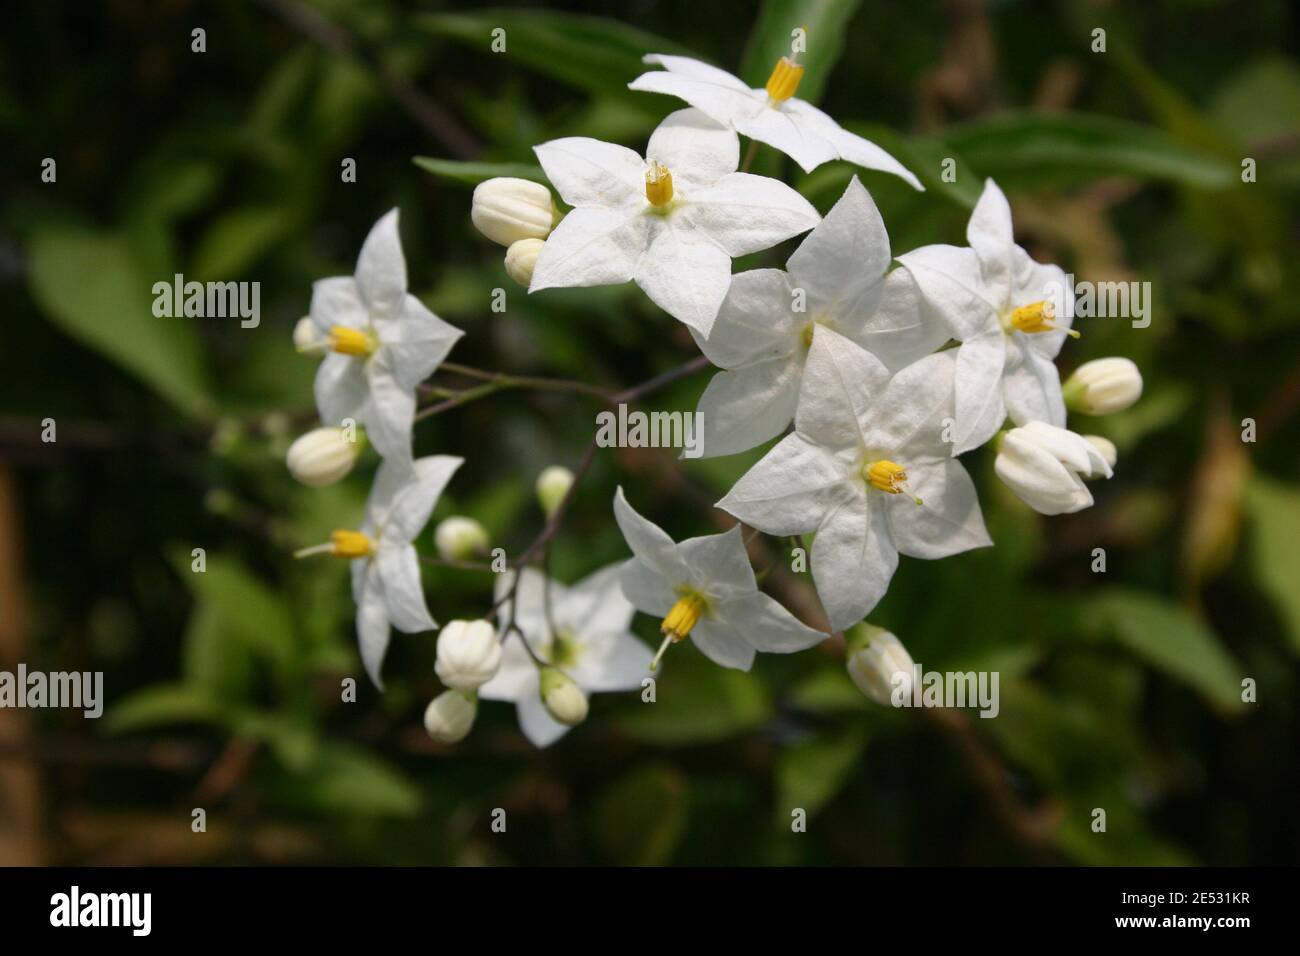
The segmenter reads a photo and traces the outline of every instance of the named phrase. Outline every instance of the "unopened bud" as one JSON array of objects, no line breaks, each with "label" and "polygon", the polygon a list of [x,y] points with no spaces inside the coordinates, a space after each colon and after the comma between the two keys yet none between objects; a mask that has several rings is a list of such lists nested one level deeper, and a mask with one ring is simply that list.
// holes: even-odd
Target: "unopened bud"
[{"label": "unopened bud", "polygon": [[449,687],[463,691],[474,690],[494,677],[500,665],[502,650],[493,626],[485,620],[454,620],[444,626],[438,636],[435,669],[440,680]]},{"label": "unopened bud", "polygon": [[535,489],[539,503],[548,519],[553,516],[574,482],[574,474],[570,469],[556,464],[543,470],[536,480]]},{"label": "unopened bud", "polygon": [[529,287],[537,259],[545,245],[545,240],[534,238],[527,238],[516,241],[509,246],[504,261],[506,272],[514,282],[525,288]]},{"label": "unopened bud", "polygon": [[472,518],[461,516],[452,516],[439,523],[434,534],[435,545],[441,557],[448,561],[463,561],[468,560],[485,551],[488,547],[490,540],[488,533],[482,524]]},{"label": "unopened bud", "polygon": [[430,737],[439,742],[450,744],[458,743],[466,737],[471,729],[475,720],[477,711],[477,695],[472,691],[447,690],[430,702],[424,714],[424,726]]},{"label": "unopened bud", "polygon": [[1111,357],[1085,362],[1071,375],[1062,388],[1066,404],[1073,410],[1090,415],[1104,415],[1126,410],[1136,402],[1143,390],[1143,379],[1135,363],[1124,357]]},{"label": "unopened bud", "polygon": [[878,704],[889,706],[896,688],[907,687],[901,693],[910,697],[914,663],[906,649],[893,633],[864,622],[850,630],[846,635],[848,650],[846,664],[849,675],[860,691]]},{"label": "unopened bud", "polygon": [[338,481],[350,472],[360,454],[362,442],[359,432],[354,440],[349,437],[349,430],[337,427],[323,427],[308,432],[298,438],[290,445],[286,457],[287,466],[295,479],[308,486],[324,486]]},{"label": "unopened bud", "polygon": [[489,239],[506,247],[525,238],[545,239],[550,233],[556,221],[556,211],[549,189],[541,184],[523,179],[508,177],[497,177],[482,182],[475,188],[472,200],[471,219],[476,228]]},{"label": "unopened bud", "polygon": [[586,695],[572,679],[555,667],[544,667],[540,673],[540,694],[546,710],[557,721],[567,726],[573,726],[580,723],[586,718],[588,711],[588,700]]}]

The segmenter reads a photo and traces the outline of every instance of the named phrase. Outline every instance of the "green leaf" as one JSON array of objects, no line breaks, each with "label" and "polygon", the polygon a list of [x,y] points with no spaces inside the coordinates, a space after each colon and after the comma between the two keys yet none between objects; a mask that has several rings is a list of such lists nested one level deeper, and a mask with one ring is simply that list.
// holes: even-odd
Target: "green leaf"
[{"label": "green leaf", "polygon": [[1128,175],[1144,179],[1165,180],[1205,189],[1223,189],[1235,183],[1236,170],[1215,155],[1180,144],[1155,127],[1089,114],[1016,111],[956,126],[945,132],[943,140],[983,174],[1013,186],[1077,185],[1110,175]]},{"label": "green leaf", "polygon": [[651,765],[637,769],[612,784],[598,797],[595,809],[595,832],[605,852],[617,865],[660,866],[669,862],[686,828],[688,813],[688,786],[684,774],[672,767]]},{"label": "green leaf", "polygon": [[787,695],[788,703],[800,709],[816,713],[827,713],[868,710],[869,701],[853,683],[843,666],[826,666],[799,682]]},{"label": "green leaf", "polygon": [[1300,589],[1297,585],[1297,572],[1300,567],[1300,490],[1257,474],[1246,488],[1245,505],[1252,522],[1249,547],[1256,578],[1262,590],[1271,598],[1287,625],[1287,633],[1294,651],[1300,655]]},{"label": "green leaf", "polygon": [[[625,96],[640,95],[626,89],[627,84],[649,68],[641,58],[650,53],[693,54],[679,44],[611,19],[549,11],[501,8],[465,13],[430,14],[416,18],[416,24],[436,35],[450,38],[492,57],[496,63],[522,63],[554,79],[594,93]],[[494,31],[500,29],[505,51],[493,52]]]},{"label": "green leaf", "polygon": [[771,706],[765,686],[754,674],[716,667],[698,654],[688,655],[684,648],[679,648],[675,660],[670,656],[656,684],[656,701],[633,707],[616,720],[617,727],[630,737],[657,744],[697,743],[725,739],[764,723],[771,715]]},{"label": "green leaf", "polygon": [[106,729],[111,733],[124,733],[164,725],[182,723],[212,723],[221,721],[224,713],[221,703],[201,687],[188,684],[153,685],[131,694],[111,707],[105,719]]},{"label": "green leaf", "polygon": [[206,571],[192,572],[189,552],[181,551],[174,556],[173,564],[198,599],[221,609],[225,632],[259,657],[279,666],[286,666],[294,659],[295,643],[292,616],[284,599],[252,574],[236,558],[210,553],[206,558]]},{"label": "green leaf", "polygon": [[200,241],[194,254],[190,278],[200,281],[220,280],[227,281],[233,277],[243,275],[251,265],[273,248],[278,247],[293,228],[293,216],[279,205],[237,207],[216,218]]},{"label": "green leaf", "polygon": [[128,242],[119,235],[62,225],[52,225],[37,229],[28,246],[28,271],[33,295],[48,317],[69,335],[134,374],[185,413],[198,417],[208,417],[214,409],[197,329],[192,318],[154,316],[151,288],[156,281],[171,282],[172,276],[146,275],[132,256]]},{"label": "green leaf", "polygon": [[420,790],[399,770],[388,763],[352,746],[335,742],[324,742],[317,751],[315,759],[304,771],[272,781],[268,787],[277,802],[318,813],[362,816],[412,817],[420,811],[422,799]]},{"label": "green leaf", "polygon": [[807,49],[800,57],[806,70],[795,95],[813,104],[819,101],[830,75],[842,52],[848,25],[860,5],[860,0],[765,0],[745,53],[741,75],[752,88],[764,87],[778,59],[791,53],[792,32],[796,27],[806,30]]},{"label": "green leaf", "polygon": [[278,712],[249,710],[239,713],[232,722],[231,727],[235,734],[264,742],[291,771],[302,771],[309,768],[318,751],[319,739],[313,727],[296,717]]},{"label": "green leaf", "polygon": [[810,816],[814,815],[839,792],[859,765],[868,737],[860,726],[846,728],[834,734],[804,740],[783,749],[778,758],[776,769],[777,793],[776,817],[788,824],[792,810],[802,809]]},{"label": "green leaf", "polygon": [[1154,667],[1197,690],[1224,709],[1235,710],[1240,708],[1242,668],[1221,645],[1215,635],[1188,610],[1153,596],[1121,588],[1110,588],[1094,598],[1092,608],[1102,624],[1122,645]]},{"label": "green leaf", "polygon": [[537,164],[517,163],[465,162],[430,157],[418,156],[412,158],[415,165],[437,176],[459,183],[474,185],[495,177],[511,177],[525,179],[545,184],[547,180],[541,168]]}]

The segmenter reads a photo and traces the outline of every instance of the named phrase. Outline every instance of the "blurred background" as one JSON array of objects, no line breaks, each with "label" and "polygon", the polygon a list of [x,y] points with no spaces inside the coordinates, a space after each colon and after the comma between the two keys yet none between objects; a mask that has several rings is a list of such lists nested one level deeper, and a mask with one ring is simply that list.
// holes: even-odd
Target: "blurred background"
[{"label": "blurred background", "polygon": [[[651,0],[464,8],[383,0],[107,0],[10,4],[0,50],[4,201],[0,211],[0,298],[10,335],[0,362],[0,669],[103,670],[108,707],[98,722],[67,710],[0,710],[0,863],[875,864],[1265,864],[1300,860],[1300,666],[1300,308],[1295,297],[1300,137],[1295,5],[1287,2],[714,2]],[[358,519],[376,460],[329,489],[295,485],[282,461],[289,442],[312,423],[313,361],[295,354],[290,337],[316,278],[349,273],[369,225],[397,204],[413,292],[467,333],[451,357],[465,364],[626,387],[696,356],[690,337],[632,286],[524,296],[467,218],[473,183],[504,170],[536,176],[531,145],[561,135],[589,135],[637,147],[677,100],[626,90],[645,52],[689,52],[761,84],[797,25],[811,41],[801,95],[890,150],[927,183],[920,195],[888,175],[858,171],[882,210],[896,254],[935,241],[958,242],[985,175],[1010,194],[1021,244],[1084,279],[1152,282],[1152,324],[1090,320],[1061,356],[1063,373],[1089,358],[1126,354],[1142,367],[1147,393],[1129,413],[1071,425],[1113,439],[1121,461],[1092,510],[1048,520],[1026,509],[995,480],[988,448],[967,457],[996,547],[940,562],[905,561],[872,620],[895,631],[926,670],[998,669],[1002,713],[891,711],[867,702],[844,675],[842,644],[790,657],[761,655],[752,674],[718,669],[685,643],[670,654],[653,707],[634,694],[595,696],[589,721],[542,753],[521,738],[511,705],[484,703],[473,735],[451,749],[428,740],[420,716],[434,694],[434,635],[394,636],[382,697],[361,676],[344,562],[293,562],[288,553]],[[434,515],[471,514],[513,555],[542,527],[531,483],[545,465],[577,463],[599,407],[586,395],[505,391],[419,425],[416,450],[468,458]],[[609,512],[615,485],[678,538],[726,526],[709,506],[763,451],[707,462],[630,448],[600,452],[551,559],[566,582],[628,554]],[[153,317],[151,285],[180,271],[187,279],[261,282],[261,322]],[[479,617],[491,602],[487,574],[427,567],[425,585],[436,618]],[[754,171],[786,177],[825,213],[856,170],[836,162],[807,175],[765,146]],[[653,408],[693,410],[707,371],[653,396]],[[780,596],[809,620],[807,576],[784,575]],[[790,243],[737,263],[736,270],[784,263]],[[339,700],[346,676],[360,677],[356,703]],[[207,810],[207,833],[190,832],[194,807]],[[807,810],[807,833],[791,832],[793,807]],[[492,809],[506,809],[507,832],[490,831]],[[640,615],[635,626],[649,644],[658,623]],[[507,289],[506,311],[490,310],[493,288]],[[1242,183],[1242,159],[1255,159],[1257,182]],[[57,421],[57,443],[40,440],[45,418]],[[1106,549],[1106,573],[1092,572],[1094,548]],[[208,570],[190,573],[199,546]]]}]

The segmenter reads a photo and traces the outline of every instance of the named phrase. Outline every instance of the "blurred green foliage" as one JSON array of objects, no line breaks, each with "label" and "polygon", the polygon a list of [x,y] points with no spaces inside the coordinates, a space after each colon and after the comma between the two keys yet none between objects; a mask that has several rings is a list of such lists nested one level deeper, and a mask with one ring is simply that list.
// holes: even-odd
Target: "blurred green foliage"
[{"label": "blurred green foliage", "polygon": [[[49,768],[52,855],[70,863],[96,858],[68,821],[90,813],[187,821],[196,792],[237,835],[168,862],[627,863],[1262,863],[1300,859],[1297,682],[1300,677],[1300,311],[1294,291],[1300,181],[1300,89],[1293,4],[1258,2],[860,4],[851,0],[717,4],[668,0],[490,10],[395,0],[27,4],[9,12],[0,87],[8,194],[0,218],[6,312],[21,333],[4,357],[4,458],[21,476],[34,667],[105,669],[111,708],[99,725],[43,714],[37,743],[90,739],[103,760]],[[765,147],[754,169],[791,180],[824,212],[857,171],[880,206],[896,253],[933,241],[957,241],[985,175],[1010,194],[1025,247],[1085,279],[1151,281],[1155,308],[1150,329],[1093,321],[1062,362],[1125,354],[1142,366],[1147,394],[1129,414],[1074,425],[1115,440],[1121,463],[1089,512],[1046,520],[1030,512],[994,481],[987,449],[970,457],[996,548],[935,563],[905,561],[872,620],[895,631],[927,670],[998,669],[1003,712],[970,730],[1011,769],[1001,784],[1037,821],[1001,819],[949,733],[916,713],[876,708],[852,687],[835,652],[761,657],[752,674],[717,669],[685,644],[671,654],[652,707],[632,695],[595,697],[590,720],[546,753],[522,742],[510,707],[486,703],[467,743],[443,749],[422,736],[419,713],[433,693],[434,636],[394,636],[383,697],[361,679],[356,704],[340,701],[340,680],[358,675],[345,567],[286,558],[359,517],[373,462],[333,489],[295,486],[282,465],[288,441],[311,421],[312,362],[294,354],[289,335],[317,278],[349,272],[369,224],[399,205],[413,292],[468,333],[451,358],[482,367],[628,386],[694,356],[691,339],[632,287],[525,294],[507,283],[500,253],[468,226],[469,187],[490,175],[538,176],[530,146],[558,135],[592,135],[638,147],[675,100],[626,90],[648,52],[688,52],[761,82],[795,25],[810,31],[804,95],[914,168],[927,192],[836,162],[807,175]],[[419,426],[416,451],[468,458],[434,517],[471,513],[513,554],[541,527],[530,484],[546,464],[576,462],[597,410],[582,396],[507,391]],[[629,449],[600,456],[551,559],[564,581],[627,555],[608,510],[615,484],[677,537],[700,533],[719,517],[707,508],[761,453],[682,463]],[[262,320],[153,318],[149,287],[174,275],[261,282]],[[491,585],[474,572],[427,568],[426,587],[439,620],[484,613]],[[654,397],[656,408],[691,410],[708,377],[699,374]],[[180,742],[198,748],[179,770],[133,744]],[[736,265],[782,264],[791,244]],[[58,419],[58,444],[36,440],[43,417]],[[488,308],[496,287],[510,290],[505,313]],[[57,159],[57,183],[40,181],[43,158]],[[791,832],[793,807],[808,812],[807,833]],[[1107,809],[1108,832],[1091,832],[1094,807]],[[507,809],[507,833],[489,829],[495,807]],[[1257,702],[1241,703],[1242,678],[1257,682]],[[1257,160],[1257,182],[1241,182],[1243,158]],[[1244,418],[1258,423],[1257,442],[1239,441]],[[206,549],[207,572],[190,573],[195,547]],[[341,182],[343,159],[357,160],[357,182]],[[191,52],[193,28],[206,29],[206,53]],[[1106,574],[1091,571],[1096,547],[1106,549]]]}]

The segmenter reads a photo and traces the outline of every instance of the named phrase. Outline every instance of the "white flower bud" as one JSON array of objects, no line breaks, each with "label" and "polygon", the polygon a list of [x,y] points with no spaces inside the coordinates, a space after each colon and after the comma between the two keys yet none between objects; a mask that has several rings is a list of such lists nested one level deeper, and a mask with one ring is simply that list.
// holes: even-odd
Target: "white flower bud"
[{"label": "white flower bud", "polygon": [[1066,403],[1072,410],[1091,415],[1105,415],[1125,410],[1136,402],[1143,390],[1143,381],[1138,367],[1129,358],[1109,357],[1084,363],[1071,375],[1062,388]]},{"label": "white flower bud", "polygon": [[444,684],[458,690],[474,690],[492,678],[496,673],[500,664],[502,649],[493,626],[485,620],[454,620],[443,627],[437,639],[435,671]]},{"label": "white flower bud", "polygon": [[434,536],[435,545],[440,556],[446,561],[466,561],[487,550],[490,541],[489,534],[482,524],[472,518],[460,516],[454,516],[443,520],[436,528]]},{"label": "white flower bud", "polygon": [[439,742],[451,744],[460,742],[467,736],[475,720],[477,711],[477,698],[473,691],[467,693],[456,690],[447,690],[430,702],[424,714],[424,726],[430,737]]},{"label": "white flower bud", "polygon": [[1040,422],[1032,422],[1024,426],[1012,429],[1003,436],[995,463],[995,470],[1000,479],[1020,498],[1036,510],[1047,515],[1075,512],[1091,506],[1094,500],[1081,478],[1111,477],[1112,471],[1101,451],[1085,438],[1068,430]]},{"label": "white flower bud", "polygon": [[300,353],[308,353],[323,352],[327,345],[327,339],[310,316],[305,316],[296,323],[293,332],[293,342],[296,350]]},{"label": "white flower bud", "polygon": [[535,489],[538,500],[547,518],[552,517],[574,482],[574,474],[570,469],[555,464],[543,470],[536,480]]},{"label": "white flower bud", "polygon": [[545,245],[545,240],[534,238],[527,238],[516,241],[509,246],[504,261],[506,272],[514,282],[525,288],[529,287],[537,259]]},{"label": "white flower bud", "polygon": [[889,706],[897,687],[905,697],[910,697],[913,678],[914,662],[907,650],[893,633],[864,622],[847,633],[848,651],[846,666],[850,677],[861,692],[878,704]]},{"label": "white flower bud", "polygon": [[546,239],[555,223],[555,209],[549,189],[538,183],[513,177],[497,177],[482,182],[474,189],[471,211],[471,219],[476,228],[489,239],[506,247],[524,238]]},{"label": "white flower bud", "polygon": [[1094,435],[1085,435],[1084,437],[1100,454],[1110,468],[1113,469],[1117,462],[1118,455],[1116,446],[1112,441],[1102,436]]},{"label": "white flower bud", "polygon": [[546,710],[557,721],[568,726],[573,726],[582,722],[588,714],[588,700],[586,695],[572,679],[555,667],[544,667],[540,673],[540,694]]},{"label": "white flower bud", "polygon": [[354,465],[361,451],[362,441],[359,432],[355,440],[349,440],[349,430],[337,427],[324,427],[307,432],[292,443],[287,451],[286,460],[288,468],[294,478],[305,485],[320,486],[332,484],[347,475]]}]

